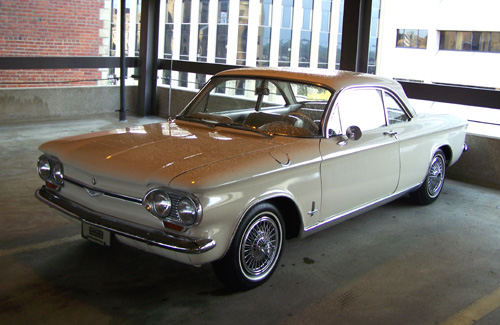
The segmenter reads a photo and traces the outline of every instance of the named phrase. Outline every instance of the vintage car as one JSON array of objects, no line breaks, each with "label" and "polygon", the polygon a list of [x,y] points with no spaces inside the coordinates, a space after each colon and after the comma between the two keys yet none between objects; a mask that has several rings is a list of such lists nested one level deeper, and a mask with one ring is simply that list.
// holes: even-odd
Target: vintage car
[{"label": "vintage car", "polygon": [[81,223],[83,237],[108,246],[113,240],[181,262],[193,265],[212,263],[216,275],[224,284],[240,289],[250,289],[267,281],[277,267],[286,239],[301,238],[407,194],[418,204],[429,204],[436,200],[442,190],[446,168],[457,161],[465,149],[466,120],[452,116],[418,115],[411,106],[400,84],[395,81],[361,73],[247,68],[230,70],[215,75],[175,119],[160,123],[76,136],[47,142],[38,148],[43,152],[37,163],[39,174],[45,184],[35,192],[39,199]]}]

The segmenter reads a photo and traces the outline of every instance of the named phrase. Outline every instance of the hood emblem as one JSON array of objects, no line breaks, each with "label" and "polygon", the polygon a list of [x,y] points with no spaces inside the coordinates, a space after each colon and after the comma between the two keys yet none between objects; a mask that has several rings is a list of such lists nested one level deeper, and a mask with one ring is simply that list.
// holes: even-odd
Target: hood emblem
[{"label": "hood emblem", "polygon": [[97,185],[97,179],[96,178],[92,178],[92,185],[95,185],[93,186]]}]

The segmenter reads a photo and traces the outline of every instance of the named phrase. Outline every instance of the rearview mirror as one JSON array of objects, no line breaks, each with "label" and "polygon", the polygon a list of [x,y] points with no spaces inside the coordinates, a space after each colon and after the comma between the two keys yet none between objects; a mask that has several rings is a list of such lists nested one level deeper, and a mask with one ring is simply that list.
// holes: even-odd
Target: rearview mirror
[{"label": "rearview mirror", "polygon": [[255,94],[258,96],[263,95],[263,96],[271,94],[270,93],[270,92],[269,88],[264,87],[260,87],[255,89]]}]

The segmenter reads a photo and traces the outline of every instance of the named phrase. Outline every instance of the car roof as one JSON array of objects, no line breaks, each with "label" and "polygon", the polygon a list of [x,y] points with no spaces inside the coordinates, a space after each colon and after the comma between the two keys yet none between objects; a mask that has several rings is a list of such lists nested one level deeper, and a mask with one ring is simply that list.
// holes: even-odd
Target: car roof
[{"label": "car roof", "polygon": [[226,70],[217,74],[217,76],[242,76],[285,79],[293,81],[297,81],[326,86],[335,91],[339,91],[345,88],[357,86],[371,86],[391,89],[400,98],[403,103],[410,111],[414,117],[415,113],[402,87],[397,81],[382,77],[364,73],[337,70],[298,68],[238,68]]}]

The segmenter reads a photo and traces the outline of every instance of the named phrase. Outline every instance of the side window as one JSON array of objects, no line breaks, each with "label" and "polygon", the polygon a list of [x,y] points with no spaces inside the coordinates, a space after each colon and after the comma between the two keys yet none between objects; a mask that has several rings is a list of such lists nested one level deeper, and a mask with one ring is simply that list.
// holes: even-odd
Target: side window
[{"label": "side window", "polygon": [[374,89],[350,89],[352,90],[347,90],[340,94],[338,101],[338,112],[340,120],[342,134],[349,126],[358,126],[363,131],[374,129],[384,126],[386,126],[386,122],[383,103],[382,100],[381,91]]},{"label": "side window", "polygon": [[408,121],[409,119],[407,115],[400,105],[395,99],[393,96],[386,92],[384,94],[384,102],[386,107],[388,118],[389,125],[391,125]]}]

